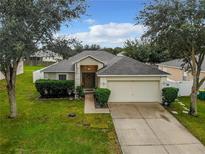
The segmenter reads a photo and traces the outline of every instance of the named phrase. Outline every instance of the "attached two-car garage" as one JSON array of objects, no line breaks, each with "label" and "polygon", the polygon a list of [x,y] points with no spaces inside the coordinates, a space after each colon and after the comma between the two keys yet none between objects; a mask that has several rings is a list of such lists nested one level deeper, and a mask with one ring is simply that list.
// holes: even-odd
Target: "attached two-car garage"
[{"label": "attached two-car garage", "polygon": [[131,58],[124,56],[118,56],[106,67],[102,69],[97,72],[98,82],[98,87],[103,88],[107,88],[111,90],[111,94],[109,98],[109,103],[116,102],[124,103],[129,102],[137,103],[140,102],[147,102],[145,103],[154,102],[161,102],[161,90],[162,84],[166,79],[168,75],[168,73],[162,71],[150,65],[145,64]]},{"label": "attached two-car garage", "polygon": [[112,80],[107,82],[107,88],[111,90],[111,94],[110,97],[109,102],[159,102],[160,100],[160,90],[159,81],[112,81]]},{"label": "attached two-car garage", "polygon": [[107,88],[111,90],[111,94],[109,98],[109,103],[116,102],[122,103],[125,102],[131,102],[135,103],[140,102],[147,102],[145,103],[154,102],[161,102],[161,88],[160,84],[162,83],[164,78],[159,76],[151,77],[141,77],[143,76],[135,77],[121,77],[117,76],[119,77],[104,77],[99,79],[99,83],[101,88]]}]

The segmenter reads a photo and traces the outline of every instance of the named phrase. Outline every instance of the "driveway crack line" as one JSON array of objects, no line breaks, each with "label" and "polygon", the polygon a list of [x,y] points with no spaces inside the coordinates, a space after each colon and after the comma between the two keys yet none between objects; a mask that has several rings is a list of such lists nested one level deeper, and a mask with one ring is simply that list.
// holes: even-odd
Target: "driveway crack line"
[{"label": "driveway crack line", "polygon": [[135,107],[137,111],[138,111],[141,116],[143,120],[145,120],[145,121],[148,126],[151,130],[159,142],[160,144],[158,145],[161,145],[167,153],[168,154],[170,154],[167,150],[165,146],[161,141],[159,137],[157,135],[149,124],[147,120],[148,119],[146,119],[145,118],[142,113],[141,113],[137,107]]}]

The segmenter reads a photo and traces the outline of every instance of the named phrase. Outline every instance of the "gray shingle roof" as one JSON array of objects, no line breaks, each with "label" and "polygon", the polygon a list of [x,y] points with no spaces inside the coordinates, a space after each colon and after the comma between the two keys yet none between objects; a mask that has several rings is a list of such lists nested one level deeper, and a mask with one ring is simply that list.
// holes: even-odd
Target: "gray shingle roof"
[{"label": "gray shingle roof", "polygon": [[[159,65],[169,66],[173,67],[177,67],[182,68],[183,60],[184,59],[174,59],[176,60],[172,60],[165,62],[160,63]],[[203,71],[205,71],[205,59],[202,64],[201,69]]]},{"label": "gray shingle roof", "polygon": [[42,70],[42,72],[74,72],[74,63],[88,56],[90,56],[97,59],[101,61],[105,64],[105,67],[98,71],[97,74],[100,75],[168,75],[168,73],[166,73],[158,69],[146,64],[142,63],[131,58],[129,58],[125,56],[116,56],[107,52],[103,51],[84,51],[72,57],[67,60],[64,60],[60,62],[50,66]]},{"label": "gray shingle roof", "polygon": [[106,65],[116,56],[112,54],[105,51],[98,51],[100,50],[92,51],[87,50],[85,51],[84,51],[74,56],[69,59],[70,61],[75,62],[87,56],[91,56],[101,61]]},{"label": "gray shingle roof", "polygon": [[74,65],[68,60],[64,60],[60,62],[52,65],[40,71],[43,72],[60,72],[58,73],[65,72],[74,72]]},{"label": "gray shingle roof", "polygon": [[64,60],[60,62],[50,66],[42,70],[42,72],[74,72],[74,63],[79,60],[86,57],[87,56],[91,56],[103,62],[105,65],[109,63],[109,62],[116,56],[105,51],[101,51],[97,50],[98,51],[91,51],[87,50],[85,51],[84,51],[78,54],[73,56],[74,57],[70,57],[68,60]]},{"label": "gray shingle roof", "polygon": [[135,60],[131,58],[124,56],[123,56],[119,58],[115,62],[110,65],[109,65],[103,69],[97,72],[97,75],[168,75],[168,73],[162,71],[156,68],[138,61]]}]

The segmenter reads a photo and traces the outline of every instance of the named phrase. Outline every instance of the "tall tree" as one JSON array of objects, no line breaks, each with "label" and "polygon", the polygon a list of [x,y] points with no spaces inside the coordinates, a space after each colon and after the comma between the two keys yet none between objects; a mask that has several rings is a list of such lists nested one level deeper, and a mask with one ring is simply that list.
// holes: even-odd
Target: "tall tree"
[{"label": "tall tree", "polygon": [[71,39],[61,38],[59,37],[51,41],[46,44],[45,49],[47,49],[53,52],[57,53],[63,57],[63,59],[67,59],[72,56],[82,51],[83,50],[83,46],[80,41],[79,41],[75,39]]},{"label": "tall tree", "polygon": [[136,39],[134,40],[128,40],[124,42],[124,54],[127,56],[140,61],[143,62],[148,62],[149,58],[148,59],[149,53],[148,46],[144,43],[138,43],[140,42]]},{"label": "tall tree", "polygon": [[163,48],[161,48],[155,44],[152,44],[148,42],[144,41],[139,41],[136,39],[134,40],[128,40],[124,42],[124,47],[123,52],[125,55],[137,60],[141,61],[142,62],[147,62],[153,64],[159,63],[164,61],[169,60],[170,56],[167,50]]},{"label": "tall tree", "polygon": [[97,50],[101,49],[100,45],[96,44],[93,44],[89,45],[87,44],[83,46],[83,50]]},{"label": "tall tree", "polygon": [[190,114],[193,115],[197,115],[197,92],[198,90],[205,80],[205,77],[200,79],[201,66],[204,59],[205,53],[205,40],[204,42],[205,34],[205,0],[155,0],[152,4],[148,4],[140,14],[137,18],[137,23],[141,23],[149,29],[147,31],[143,37],[149,38],[152,41],[169,50],[171,54],[179,55],[183,57],[184,61],[183,67],[187,70],[191,71],[193,78],[193,83],[191,95]]},{"label": "tall tree", "polygon": [[116,48],[105,48],[101,49],[104,50],[113,54],[116,55],[122,52],[123,52],[123,48],[119,47],[114,47]]},{"label": "tall tree", "polygon": [[83,0],[52,0],[54,1],[46,0],[1,0],[0,3],[0,71],[4,74],[7,84],[7,88],[10,107],[10,113],[9,117],[14,119],[17,115],[15,90],[16,84],[16,75],[17,67],[21,59],[30,55],[39,47],[50,39],[51,39],[54,33],[59,30],[61,24],[65,21],[71,21],[72,19],[79,18],[85,11],[86,6]]}]

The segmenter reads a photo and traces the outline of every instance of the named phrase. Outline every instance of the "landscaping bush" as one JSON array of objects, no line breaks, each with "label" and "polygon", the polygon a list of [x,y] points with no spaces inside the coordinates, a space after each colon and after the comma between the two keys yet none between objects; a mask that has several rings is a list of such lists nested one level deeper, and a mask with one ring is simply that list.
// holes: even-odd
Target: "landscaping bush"
[{"label": "landscaping bush", "polygon": [[198,98],[201,100],[205,100],[205,90],[199,90]]},{"label": "landscaping bush", "polygon": [[83,88],[82,86],[77,86],[76,88],[76,92],[79,97],[84,97],[84,93]]},{"label": "landscaping bush", "polygon": [[172,102],[176,101],[175,100],[178,96],[178,90],[179,92],[178,88],[172,87],[165,87],[167,88],[163,88],[162,91],[163,100],[163,104],[169,106]]},{"label": "landscaping bush", "polygon": [[41,97],[48,98],[53,98],[66,97],[73,94],[74,92],[74,81],[72,80],[54,80],[44,79],[40,79],[35,82],[35,86],[38,92],[40,93]]},{"label": "landscaping bush", "polygon": [[97,101],[100,105],[102,107],[103,107],[107,104],[111,91],[109,89],[103,88],[97,88],[95,92],[95,96]]}]

